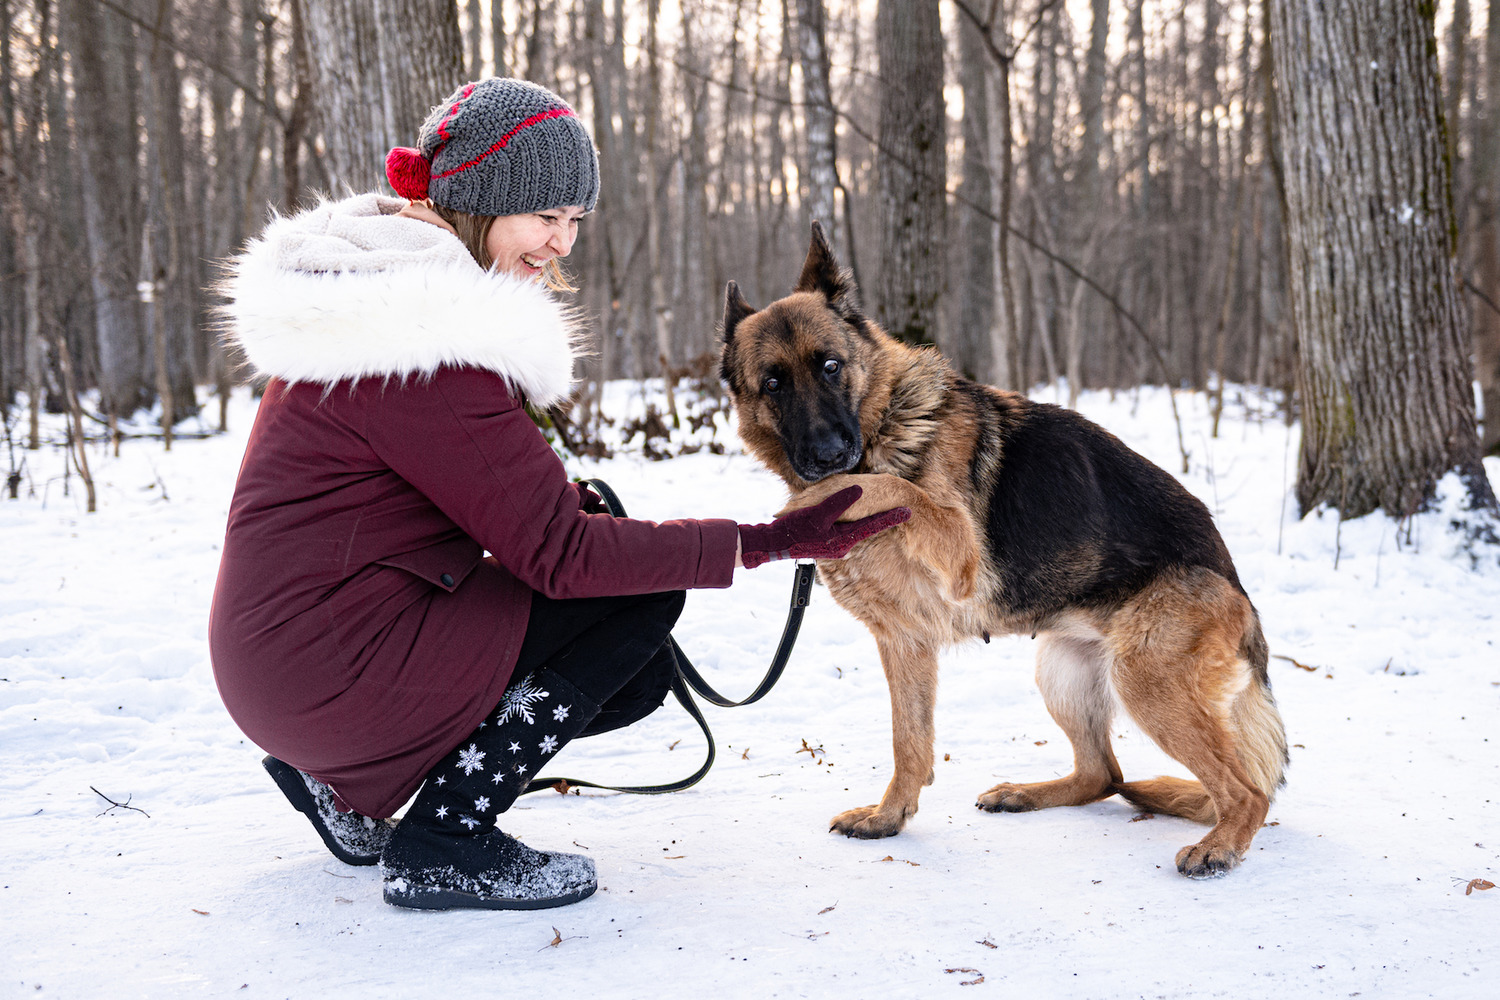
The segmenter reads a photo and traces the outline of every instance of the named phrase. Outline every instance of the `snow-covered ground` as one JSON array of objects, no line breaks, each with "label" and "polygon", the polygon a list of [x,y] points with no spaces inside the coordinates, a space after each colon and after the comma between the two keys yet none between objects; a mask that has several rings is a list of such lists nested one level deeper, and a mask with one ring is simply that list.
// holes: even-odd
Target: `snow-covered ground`
[{"label": "snow-covered ground", "polygon": [[[1000,779],[1036,780],[1067,773],[1072,755],[1032,684],[1032,641],[1012,637],[945,655],[938,715],[937,778],[905,833],[889,841],[855,842],[826,831],[833,813],[877,799],[890,772],[889,703],[872,639],[820,589],[782,686],[750,709],[706,709],[720,746],[719,764],[696,789],[664,797],[541,794],[523,799],[502,824],[537,848],[586,849],[598,862],[601,891],[575,907],[528,913],[402,911],[382,903],[378,870],[338,864],[277,791],[218,702],[207,658],[205,624],[225,515],[254,403],[236,395],[228,435],[175,443],[127,439],[119,458],[91,448],[100,511],[85,515],[77,480],[64,482],[59,447],[27,454],[21,500],[0,502],[0,997],[350,996],[855,997],[1489,997],[1500,995],[1500,890],[1465,892],[1472,879],[1500,882],[1500,568],[1472,568],[1434,514],[1399,528],[1378,516],[1340,525],[1333,515],[1294,520],[1295,436],[1253,394],[1231,401],[1219,439],[1210,440],[1204,399],[1179,395],[1193,467],[1183,481],[1213,509],[1272,644],[1272,681],[1293,745],[1289,780],[1241,868],[1220,881],[1190,882],[1174,872],[1173,853],[1204,830],[1178,818],[1141,819],[1121,800],[1018,816],[978,813],[973,797]],[[719,427],[729,450],[652,463],[630,453],[574,469],[608,479],[636,516],[768,518],[784,493]],[[676,636],[703,672],[725,692],[749,691],[781,633],[791,568],[776,564],[743,574],[731,590],[693,594]],[[605,781],[658,782],[690,773],[701,759],[696,727],[671,703],[639,727],[569,746],[558,765],[563,773]],[[1166,469],[1178,468],[1175,435],[1163,391],[1084,396],[1081,408]],[[1124,724],[1115,743],[1127,776],[1185,772]],[[614,386],[613,412],[639,405],[636,389]]]}]

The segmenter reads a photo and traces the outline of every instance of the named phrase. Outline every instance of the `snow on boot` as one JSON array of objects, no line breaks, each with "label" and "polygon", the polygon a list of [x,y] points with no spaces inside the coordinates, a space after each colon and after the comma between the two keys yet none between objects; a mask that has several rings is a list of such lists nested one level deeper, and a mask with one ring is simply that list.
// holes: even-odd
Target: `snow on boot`
[{"label": "snow on boot", "polygon": [[495,828],[478,834],[455,835],[438,831],[427,824],[403,822],[381,856],[384,901],[397,906],[419,909],[477,908],[486,909],[540,909],[570,904],[591,896],[597,888],[595,865],[588,856],[537,851]]},{"label": "snow on boot", "polygon": [[385,899],[394,905],[418,908],[469,907],[503,909],[545,908],[575,902],[593,894],[596,884],[592,860],[578,855],[540,853],[494,829],[498,815],[506,811],[538,770],[583,729],[599,710],[599,704],[555,671],[543,669],[511,684],[494,714],[432,769],[380,858],[385,877]]},{"label": "snow on boot", "polygon": [[388,843],[397,825],[393,819],[375,819],[352,812],[341,812],[335,804],[332,790],[309,775],[268,754],[262,761],[264,767],[293,806],[307,816],[329,850],[339,859],[349,865],[367,866],[376,864],[382,851]]}]

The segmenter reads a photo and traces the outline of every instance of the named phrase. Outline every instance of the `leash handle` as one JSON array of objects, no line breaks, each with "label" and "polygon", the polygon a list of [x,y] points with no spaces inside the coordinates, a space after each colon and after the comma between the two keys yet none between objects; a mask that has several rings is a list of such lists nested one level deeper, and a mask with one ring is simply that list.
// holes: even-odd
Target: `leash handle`
[{"label": "leash handle", "polygon": [[[738,701],[729,699],[714,689],[693,666],[673,637],[667,637],[678,668],[670,686],[679,703],[700,727],[707,745],[706,758],[697,771],[685,778],[659,785],[614,786],[552,775],[531,779],[521,795],[548,788],[565,792],[569,787],[584,787],[638,794],[665,794],[690,788],[706,776],[716,759],[716,747],[707,721],[692,697],[694,690],[707,701],[719,707],[739,707],[757,702],[770,692],[783,674],[799,632],[805,608],[809,605],[816,565],[807,562],[797,564],[787,621],[779,644],[766,675],[750,695]],[[582,480],[601,496],[613,517],[626,517],[624,506],[617,494],[601,479]]]}]

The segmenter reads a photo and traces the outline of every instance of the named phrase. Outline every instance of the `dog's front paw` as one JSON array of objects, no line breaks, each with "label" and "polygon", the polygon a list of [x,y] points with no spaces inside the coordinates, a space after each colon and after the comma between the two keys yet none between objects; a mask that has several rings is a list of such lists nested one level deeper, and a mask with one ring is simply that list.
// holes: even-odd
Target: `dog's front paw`
[{"label": "dog's front paw", "polygon": [[830,831],[842,833],[849,837],[864,839],[877,839],[896,835],[904,828],[905,817],[899,814],[893,815],[881,812],[879,805],[871,805],[848,810],[837,815],[830,821]]},{"label": "dog's front paw", "polygon": [[1220,877],[1239,864],[1242,859],[1241,853],[1228,846],[1210,845],[1204,841],[1184,848],[1176,855],[1176,866],[1180,873],[1193,879],[1203,879]]},{"label": "dog's front paw", "polygon": [[1039,807],[1023,786],[1011,783],[1001,783],[994,786],[977,798],[976,805],[980,809],[991,812],[1022,812],[1035,810]]}]

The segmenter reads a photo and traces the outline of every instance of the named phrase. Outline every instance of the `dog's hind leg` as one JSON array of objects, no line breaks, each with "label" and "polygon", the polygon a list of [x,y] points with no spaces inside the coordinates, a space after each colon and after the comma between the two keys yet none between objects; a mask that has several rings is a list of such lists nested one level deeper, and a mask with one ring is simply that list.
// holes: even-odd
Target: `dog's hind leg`
[{"label": "dog's hind leg", "polygon": [[1115,655],[1113,683],[1125,708],[1150,738],[1198,777],[1200,784],[1170,777],[1120,785],[1118,792],[1139,805],[1216,824],[1199,843],[1182,848],[1175,859],[1180,873],[1199,878],[1220,875],[1240,863],[1267,814],[1271,796],[1282,779],[1285,738],[1269,691],[1242,650],[1247,628],[1259,629],[1247,599],[1223,578],[1203,571],[1191,577],[1158,581],[1127,605],[1109,629]]},{"label": "dog's hind leg", "polygon": [[1109,740],[1114,701],[1108,682],[1108,654],[1102,642],[1072,635],[1043,633],[1037,653],[1037,681],[1049,712],[1071,741],[1074,753],[1074,772],[1061,779],[1026,784],[1000,783],[979,796],[976,805],[988,811],[1020,812],[1056,806],[1080,805],[1109,796],[1122,776]]},{"label": "dog's hind leg", "polygon": [[908,818],[916,813],[921,787],[932,782],[934,758],[934,714],[938,669],[936,649],[876,635],[877,642],[891,697],[895,772],[879,804],[853,808],[831,819],[830,830],[854,837],[869,839],[892,836],[902,830]]}]

